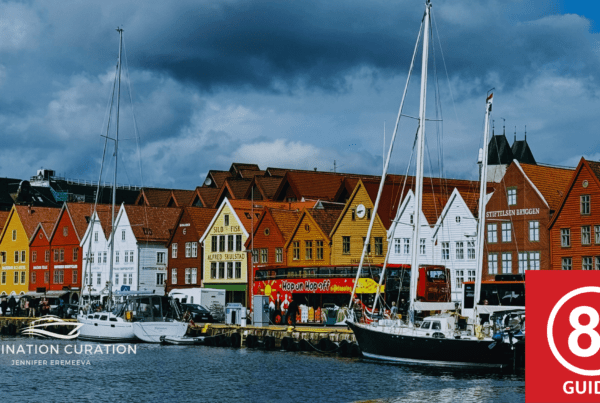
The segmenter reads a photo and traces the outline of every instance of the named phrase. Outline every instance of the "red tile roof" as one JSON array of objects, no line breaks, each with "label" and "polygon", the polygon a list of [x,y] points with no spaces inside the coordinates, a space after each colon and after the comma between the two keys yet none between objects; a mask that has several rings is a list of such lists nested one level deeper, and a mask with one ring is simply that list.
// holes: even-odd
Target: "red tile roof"
[{"label": "red tile roof", "polygon": [[265,172],[266,171],[257,170],[243,169],[238,172],[239,177],[241,178],[250,179],[256,176],[263,176]]},{"label": "red tile roof", "polygon": [[218,194],[220,193],[220,189],[216,188],[206,187],[196,187],[196,196],[195,194],[190,201],[191,205],[194,201],[197,194],[201,201],[204,207],[213,207],[217,199]]},{"label": "red tile roof", "polygon": [[343,210],[335,208],[337,209],[306,209],[307,214],[310,214],[315,222],[321,229],[325,236],[329,238],[330,234],[338,219]]},{"label": "red tile roof", "polygon": [[[75,230],[77,237],[81,241],[87,229],[94,210],[94,203],[67,203],[66,206],[71,217]],[[100,207],[106,209],[111,207],[107,205],[99,205],[96,207]]]},{"label": "red tile roof", "polygon": [[295,210],[291,210],[269,209],[271,214],[285,241],[287,241],[292,235],[297,222],[300,216],[300,212]]},{"label": "red tile roof", "polygon": [[178,220],[182,211],[180,208],[149,207],[124,205],[124,207],[134,234],[138,242],[167,242],[171,236],[171,230],[173,230]]},{"label": "red tile roof", "polygon": [[161,207],[166,205],[171,194],[171,189],[153,188],[142,188],[138,197],[135,204],[138,205],[144,205],[152,207]]},{"label": "red tile roof", "polygon": [[10,213],[10,211],[0,211],[0,232],[1,232],[3,228]]},{"label": "red tile roof", "polygon": [[215,187],[220,189],[223,185],[226,179],[232,176],[232,174],[228,171],[224,171],[210,170],[206,177],[210,178],[213,182]]},{"label": "red tile roof", "polygon": [[213,208],[187,207],[183,208],[190,216],[198,235],[198,239],[202,237],[207,228],[217,211],[217,209]]},{"label": "red tile roof", "polygon": [[275,193],[280,184],[283,179],[283,176],[255,176],[252,182],[249,186],[243,198],[247,199],[251,199],[252,195],[252,190],[253,186],[256,186],[264,200],[272,200]]},{"label": "red tile roof", "polygon": [[196,193],[195,190],[189,190],[173,189],[172,193],[174,198],[175,198],[177,208],[178,207],[183,207],[188,206],[191,204],[192,200]]},{"label": "red tile roof", "polygon": [[58,208],[20,206],[15,206],[16,211],[26,232],[28,239],[31,239],[38,224],[39,223],[50,223],[53,227],[56,222],[60,209]]},{"label": "red tile roof", "polygon": [[[96,209],[98,217],[106,240],[109,237],[112,229],[111,214],[112,205],[97,205]],[[115,208],[114,215],[115,221],[119,211],[119,207],[117,205]]]},{"label": "red tile roof", "polygon": [[[571,168],[566,168],[552,167],[540,165],[535,165],[519,163],[523,170],[532,183],[535,185],[546,200],[551,210],[555,210],[559,209],[561,198],[568,189],[567,188],[575,170]],[[592,161],[587,161],[594,170],[592,164],[598,167],[598,173],[600,173],[600,164]]]}]

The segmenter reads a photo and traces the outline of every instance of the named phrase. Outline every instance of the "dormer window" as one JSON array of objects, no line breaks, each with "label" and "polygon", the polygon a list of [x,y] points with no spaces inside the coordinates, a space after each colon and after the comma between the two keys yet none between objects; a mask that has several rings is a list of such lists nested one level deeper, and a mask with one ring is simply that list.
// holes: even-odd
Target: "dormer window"
[{"label": "dormer window", "polygon": [[224,216],[224,226],[229,226],[229,216],[230,215],[226,214]]},{"label": "dormer window", "polygon": [[517,189],[515,188],[509,188],[507,191],[507,196],[508,204],[509,206],[518,204],[517,203]]},{"label": "dormer window", "polygon": [[125,241],[126,239],[126,231],[124,230],[122,230],[122,241]]}]

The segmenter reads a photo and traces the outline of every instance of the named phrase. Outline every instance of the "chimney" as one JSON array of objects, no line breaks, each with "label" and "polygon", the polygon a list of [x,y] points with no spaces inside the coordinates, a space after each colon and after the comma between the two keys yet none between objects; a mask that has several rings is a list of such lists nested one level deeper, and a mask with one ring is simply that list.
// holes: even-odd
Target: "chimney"
[{"label": "chimney", "polygon": [[317,167],[314,167],[314,171],[316,172],[317,171]]}]

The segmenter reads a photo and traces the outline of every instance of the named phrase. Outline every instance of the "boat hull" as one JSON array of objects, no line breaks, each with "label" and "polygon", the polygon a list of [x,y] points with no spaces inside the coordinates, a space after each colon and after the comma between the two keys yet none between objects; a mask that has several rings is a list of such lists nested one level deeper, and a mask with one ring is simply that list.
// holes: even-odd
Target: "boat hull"
[{"label": "boat hull", "polygon": [[497,342],[493,348],[489,348],[494,342],[490,340],[485,340],[437,338],[387,333],[371,329],[348,321],[348,325],[354,333],[364,356],[373,359],[411,364],[458,367],[469,367],[502,368],[508,366],[513,360],[513,351],[510,344]]},{"label": "boat hull", "polygon": [[84,325],[79,330],[79,334],[78,339],[87,341],[110,342],[134,342],[138,341],[133,331],[132,323],[121,321],[117,321],[117,322],[104,320],[83,318],[79,317],[78,322]]},{"label": "boat hull", "polygon": [[171,322],[133,322],[133,331],[135,335],[139,340],[150,343],[161,343],[161,336],[180,338],[184,336],[187,331],[188,326],[188,322],[180,322],[175,321]]}]

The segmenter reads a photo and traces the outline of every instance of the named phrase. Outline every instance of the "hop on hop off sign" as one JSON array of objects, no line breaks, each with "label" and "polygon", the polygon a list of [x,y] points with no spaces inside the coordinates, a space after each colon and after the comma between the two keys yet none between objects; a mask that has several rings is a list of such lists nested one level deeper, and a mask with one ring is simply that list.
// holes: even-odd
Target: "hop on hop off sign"
[{"label": "hop on hop off sign", "polygon": [[526,402],[600,402],[600,271],[531,271],[527,274],[526,285],[527,294],[526,303],[527,316],[526,337]]}]

